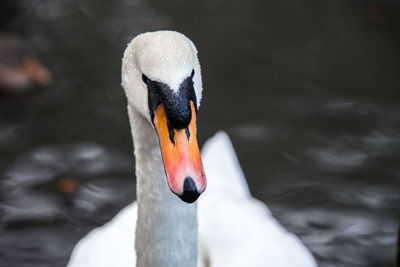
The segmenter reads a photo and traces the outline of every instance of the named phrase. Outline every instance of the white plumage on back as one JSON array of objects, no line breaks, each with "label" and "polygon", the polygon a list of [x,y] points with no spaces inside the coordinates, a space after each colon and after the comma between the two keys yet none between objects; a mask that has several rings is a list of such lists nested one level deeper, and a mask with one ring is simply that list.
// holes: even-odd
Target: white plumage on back
[{"label": "white plumage on back", "polygon": [[249,266],[254,267],[268,266],[283,267],[303,267],[316,266],[315,261],[310,253],[296,236],[284,229],[274,218],[265,204],[255,199],[251,196],[244,176],[232,145],[227,134],[223,132],[219,132],[207,141],[202,150],[202,157],[208,181],[207,189],[199,201],[199,233],[201,253],[213,266],[220,267],[224,266],[237,267]]}]

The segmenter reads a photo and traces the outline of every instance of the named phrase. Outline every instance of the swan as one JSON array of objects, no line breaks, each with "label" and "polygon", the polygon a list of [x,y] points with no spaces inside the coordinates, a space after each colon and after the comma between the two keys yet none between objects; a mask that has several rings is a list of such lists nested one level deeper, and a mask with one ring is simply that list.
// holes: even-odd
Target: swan
[{"label": "swan", "polygon": [[196,137],[196,116],[202,96],[201,72],[196,47],[185,35],[174,31],[158,31],[141,34],[134,38],[125,50],[122,62],[122,85],[128,98],[128,111],[133,139],[136,162],[137,192],[137,201],[124,208],[108,223],[90,232],[75,245],[67,267],[138,266],[219,267],[268,266],[281,267],[288,266],[313,267],[317,265],[312,255],[296,236],[286,230],[275,220],[266,206],[252,197],[227,133],[219,132],[204,144],[200,158]]}]

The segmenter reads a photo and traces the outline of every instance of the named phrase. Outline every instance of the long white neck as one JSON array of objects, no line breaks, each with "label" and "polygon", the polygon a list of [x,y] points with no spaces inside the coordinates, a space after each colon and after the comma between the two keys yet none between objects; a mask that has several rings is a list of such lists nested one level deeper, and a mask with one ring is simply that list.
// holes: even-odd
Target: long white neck
[{"label": "long white neck", "polygon": [[172,193],[168,187],[157,137],[154,129],[145,119],[128,105],[129,115],[134,143],[134,149],[136,161],[137,192],[138,208],[138,214],[135,245],[137,257],[137,267],[153,267],[151,266],[164,267],[170,266],[179,267],[195,267],[197,260],[197,204],[189,204],[185,203]]}]

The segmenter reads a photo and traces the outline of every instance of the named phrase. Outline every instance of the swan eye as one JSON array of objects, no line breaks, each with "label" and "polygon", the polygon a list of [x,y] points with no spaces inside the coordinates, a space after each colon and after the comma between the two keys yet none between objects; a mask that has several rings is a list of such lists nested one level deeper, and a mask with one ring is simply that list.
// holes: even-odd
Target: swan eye
[{"label": "swan eye", "polygon": [[143,82],[147,85],[149,80],[148,77],[143,74],[142,73],[142,78]]}]

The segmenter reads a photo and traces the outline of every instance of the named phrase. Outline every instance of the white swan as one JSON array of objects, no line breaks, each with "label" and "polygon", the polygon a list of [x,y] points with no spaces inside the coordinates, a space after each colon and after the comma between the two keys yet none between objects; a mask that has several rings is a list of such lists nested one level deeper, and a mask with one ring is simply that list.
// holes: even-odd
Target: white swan
[{"label": "white swan", "polygon": [[[198,147],[191,142],[196,141],[194,125],[196,113],[195,108],[199,107],[202,93],[201,73],[196,49],[192,42],[182,34],[171,31],[160,31],[138,35],[129,45],[124,54],[122,72],[122,83],[128,99],[128,108],[135,150],[138,201],[123,209],[112,221],[92,231],[75,245],[68,267],[113,266],[180,266],[185,267],[196,266],[229,267],[244,266],[272,266],[276,267],[291,266],[317,266],[313,257],[296,236],[286,231],[272,216],[264,204],[252,198],[228,136],[222,132],[207,141],[202,150],[202,158],[208,183],[206,192],[199,198],[199,210],[196,204],[187,204],[182,201],[193,202],[204,189],[205,182],[201,165],[197,158]],[[185,156],[178,156],[164,147],[173,142]],[[183,148],[185,142],[189,144],[187,148]],[[174,196],[171,191],[181,198]]]}]

